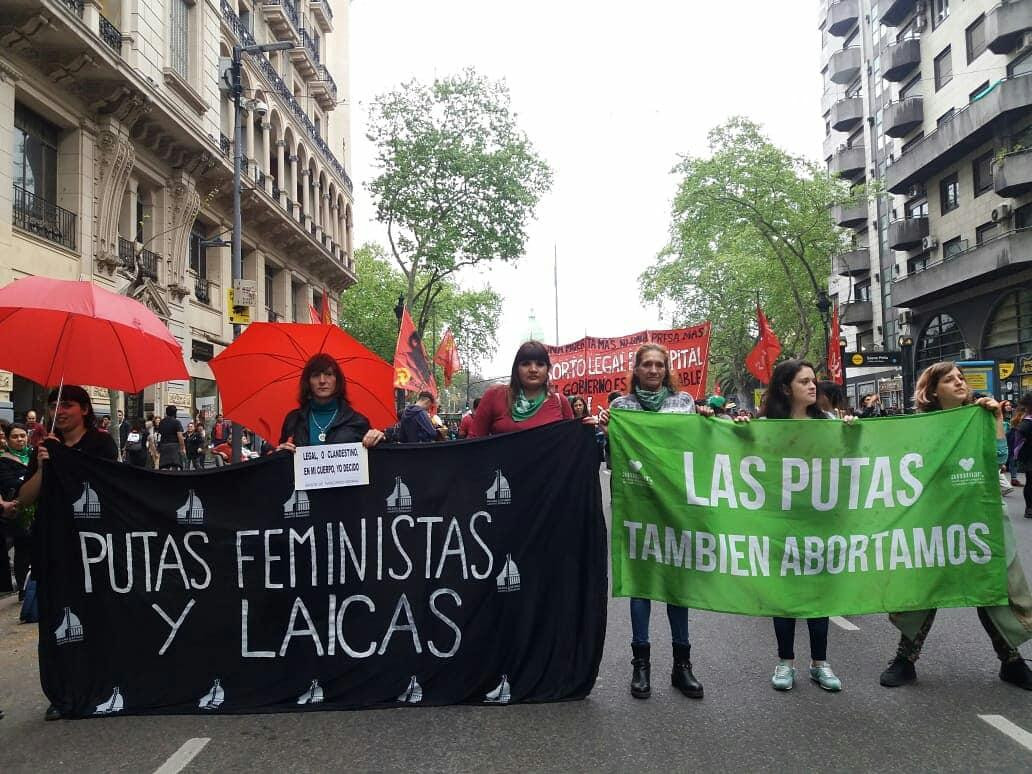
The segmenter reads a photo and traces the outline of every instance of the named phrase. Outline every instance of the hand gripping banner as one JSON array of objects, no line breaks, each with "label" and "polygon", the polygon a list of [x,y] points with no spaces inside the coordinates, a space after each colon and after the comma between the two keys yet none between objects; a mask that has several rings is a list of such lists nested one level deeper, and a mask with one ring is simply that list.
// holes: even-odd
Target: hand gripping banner
[{"label": "hand gripping banner", "polygon": [[995,428],[991,415],[979,407],[919,415],[866,420],[851,425],[835,420],[762,420],[743,425],[698,416],[615,411],[611,420],[613,517],[612,554],[614,596],[644,597],[690,607],[760,616],[815,617],[951,607],[1007,604],[1007,569],[1003,518],[993,440]]},{"label": "hand gripping banner", "polygon": [[570,422],[495,438],[446,444],[383,447],[370,450],[371,482],[368,486],[295,492],[289,454],[201,473],[153,473],[54,447],[45,475],[40,518],[40,668],[44,692],[67,718],[136,713],[226,713],[467,703],[492,705],[585,698],[594,684],[604,641],[607,586],[604,533],[594,438]]}]

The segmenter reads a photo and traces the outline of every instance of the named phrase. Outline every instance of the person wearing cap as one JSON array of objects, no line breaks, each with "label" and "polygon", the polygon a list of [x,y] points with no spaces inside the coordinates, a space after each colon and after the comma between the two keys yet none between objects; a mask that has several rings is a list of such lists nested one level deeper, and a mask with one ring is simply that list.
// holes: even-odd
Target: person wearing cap
[{"label": "person wearing cap", "polygon": [[[118,461],[118,451],[114,436],[96,428],[97,418],[87,391],[79,385],[66,385],[60,390],[52,390],[48,398],[49,411],[54,418],[54,432],[47,436],[47,440],[56,441],[71,449],[103,459]],[[29,506],[37,501],[40,495],[42,476],[42,465],[51,459],[46,444],[40,444],[36,454],[30,461],[25,482],[17,492],[20,507]],[[60,711],[51,704],[44,714],[47,721],[61,719]]]},{"label": "person wearing cap", "polygon": [[720,395],[713,395],[708,398],[706,403],[713,411],[713,416],[719,419],[732,420],[732,417],[727,414],[727,399]]}]

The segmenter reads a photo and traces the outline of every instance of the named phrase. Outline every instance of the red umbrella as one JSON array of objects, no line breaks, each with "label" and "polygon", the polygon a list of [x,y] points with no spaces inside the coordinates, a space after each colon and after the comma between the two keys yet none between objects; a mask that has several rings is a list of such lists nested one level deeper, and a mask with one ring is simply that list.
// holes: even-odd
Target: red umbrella
[{"label": "red umbrella", "polygon": [[52,386],[61,382],[89,385],[137,393],[148,385],[171,379],[189,378],[180,345],[162,321],[138,301],[106,290],[90,282],[61,280],[35,276],[18,280],[0,289],[0,366],[44,386]]},{"label": "red umbrella", "polygon": [[393,396],[393,367],[337,326],[321,324],[269,323],[256,322],[249,325],[241,336],[209,363],[218,383],[224,415],[270,439],[277,439],[286,414],[298,405],[300,375],[307,360],[321,352],[329,353],[338,363],[346,377],[348,401],[355,410],[367,417],[373,427],[384,428],[395,423],[397,419]]}]

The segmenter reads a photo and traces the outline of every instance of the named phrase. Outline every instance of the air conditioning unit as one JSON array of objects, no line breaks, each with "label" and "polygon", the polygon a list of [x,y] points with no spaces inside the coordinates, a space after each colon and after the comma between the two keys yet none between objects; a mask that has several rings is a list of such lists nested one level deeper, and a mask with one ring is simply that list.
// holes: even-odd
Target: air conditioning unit
[{"label": "air conditioning unit", "polygon": [[1012,214],[1012,207],[1006,204],[1002,204],[992,210],[991,217],[992,221],[997,222],[1010,218]]},{"label": "air conditioning unit", "polygon": [[910,309],[899,309],[897,317],[897,323],[901,326],[909,325],[912,321],[912,313]]},{"label": "air conditioning unit", "polygon": [[1022,34],[1021,41],[1020,50],[1026,50],[1032,47],[1032,31],[1026,31]]},{"label": "air conditioning unit", "polygon": [[932,250],[938,248],[938,242],[936,238],[931,236],[927,236],[922,238],[921,246],[922,250]]},{"label": "air conditioning unit", "polygon": [[913,30],[916,32],[923,32],[926,28],[926,19],[923,7],[919,5],[913,23]]},{"label": "air conditioning unit", "polygon": [[920,185],[914,185],[908,189],[907,196],[909,198],[913,198],[924,195],[926,191],[924,187]]}]

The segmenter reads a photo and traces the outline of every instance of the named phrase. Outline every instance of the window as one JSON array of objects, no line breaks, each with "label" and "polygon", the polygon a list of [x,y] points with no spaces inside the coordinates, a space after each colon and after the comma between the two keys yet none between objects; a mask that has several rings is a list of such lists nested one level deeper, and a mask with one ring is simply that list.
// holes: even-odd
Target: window
[{"label": "window", "polygon": [[52,204],[57,202],[57,151],[60,129],[20,103],[16,103],[13,138],[13,184],[31,194],[41,198]]},{"label": "window", "polygon": [[989,89],[990,82],[987,79],[969,94],[969,102],[973,102],[985,94]]},{"label": "window", "polygon": [[846,49],[854,47],[858,47],[860,45],[859,36],[859,27],[846,39],[843,45],[843,49]]},{"label": "window", "polygon": [[992,166],[994,153],[991,151],[973,160],[972,166],[974,195],[976,197],[992,189],[993,187],[993,171]]},{"label": "window", "polygon": [[926,197],[922,197],[907,202],[904,206],[904,216],[906,219],[928,217],[928,202]]},{"label": "window", "polygon": [[936,28],[948,18],[949,14],[949,0],[932,0],[932,17],[933,29]]},{"label": "window", "polygon": [[921,75],[919,72],[915,77],[902,86],[899,93],[899,99],[901,100],[917,96],[922,96],[922,82]]},{"label": "window", "polygon": [[927,267],[930,255],[930,254],[926,252],[922,254],[907,260],[907,274],[910,275],[923,271]]},{"label": "window", "polygon": [[967,60],[969,64],[981,55],[986,49],[985,20],[985,15],[981,14],[966,30]]},{"label": "window", "polygon": [[1032,204],[1026,204],[1016,209],[1014,213],[1015,219],[1015,228],[1020,229],[1032,227]]},{"label": "window", "polygon": [[945,214],[959,207],[959,186],[957,172],[943,178],[940,182],[940,198],[941,214]]},{"label": "window", "polygon": [[895,39],[897,43],[901,42],[911,37],[916,37],[919,15],[915,14],[906,25],[901,28],[897,34]]},{"label": "window", "polygon": [[935,57],[934,62],[935,90],[937,91],[951,81],[953,76],[952,68],[951,47],[947,46],[940,54]]},{"label": "window", "polygon": [[264,279],[264,287],[265,307],[268,321],[275,321],[275,313],[273,310],[274,290],[274,286],[276,271],[266,267]]},{"label": "window", "polygon": [[189,256],[189,268],[197,274],[198,278],[203,279],[207,278],[206,248],[202,243],[206,238],[202,227],[196,223],[194,227],[191,231],[188,248]]},{"label": "window", "polygon": [[845,98],[852,98],[862,96],[862,81],[859,77],[845,89]]},{"label": "window", "polygon": [[1006,294],[993,313],[987,326],[983,341],[983,348],[987,350],[995,348],[1006,347],[1011,349],[1010,354],[1029,351],[1032,347],[1032,292],[1026,289],[1019,289]]},{"label": "window", "polygon": [[1032,50],[1009,64],[1007,70],[1008,77],[1014,77],[1027,74],[1032,72]]},{"label": "window", "polygon": [[948,260],[954,257],[968,248],[967,241],[962,239],[958,236],[943,243],[942,248],[943,256],[943,260]]},{"label": "window", "polygon": [[976,228],[976,244],[980,245],[996,236],[997,223],[993,222],[988,222]]},{"label": "window", "polygon": [[857,282],[854,286],[853,301],[858,302],[870,302],[870,287],[871,283],[869,279]]},{"label": "window", "polygon": [[917,135],[906,142],[901,146],[901,155],[906,153],[921,141],[924,137],[923,131],[917,134]]},{"label": "window", "polygon": [[953,109],[952,107],[937,119],[937,127],[948,121],[952,119],[955,113],[954,107]]},{"label": "window", "polygon": [[918,338],[916,361],[916,370],[919,371],[936,362],[961,359],[966,345],[962,334],[954,319],[949,314],[938,314],[931,319]]},{"label": "window", "polygon": [[170,67],[185,80],[189,80],[189,68],[190,64],[189,49],[189,29],[190,13],[192,3],[187,0],[171,0],[170,27]]},{"label": "window", "polygon": [[849,136],[846,143],[848,148],[863,147],[864,143],[864,139],[863,124]]}]

